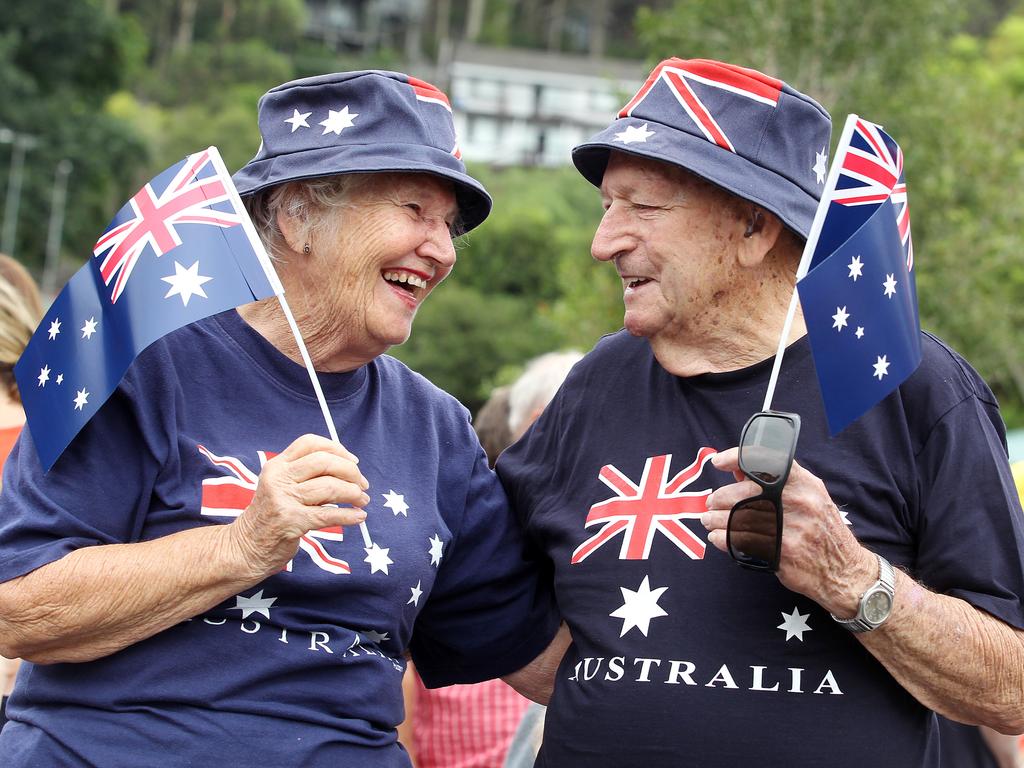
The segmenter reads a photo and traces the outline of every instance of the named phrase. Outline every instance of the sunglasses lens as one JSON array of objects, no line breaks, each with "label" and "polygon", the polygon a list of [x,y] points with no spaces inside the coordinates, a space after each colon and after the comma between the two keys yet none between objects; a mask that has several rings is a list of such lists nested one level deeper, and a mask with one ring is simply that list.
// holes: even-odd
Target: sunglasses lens
[{"label": "sunglasses lens", "polygon": [[770,499],[751,499],[737,504],[731,512],[728,523],[728,545],[731,556],[737,561],[751,567],[767,570],[774,570],[778,567],[779,545],[779,531],[778,510],[775,502]]},{"label": "sunglasses lens", "polygon": [[751,421],[744,433],[739,452],[739,461],[742,471],[767,483],[774,483],[786,475],[791,459],[791,453],[795,444],[798,427],[789,419],[768,415],[760,415]]}]

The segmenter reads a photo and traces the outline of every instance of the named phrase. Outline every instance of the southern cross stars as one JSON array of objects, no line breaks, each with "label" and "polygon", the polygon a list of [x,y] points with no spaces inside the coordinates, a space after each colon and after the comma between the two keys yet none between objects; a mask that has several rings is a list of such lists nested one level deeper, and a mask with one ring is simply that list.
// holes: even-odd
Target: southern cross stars
[{"label": "southern cross stars", "polygon": [[77,391],[74,400],[75,406],[75,410],[82,410],[85,404],[87,404],[90,393],[83,388],[83,389]]},{"label": "southern cross stars", "polygon": [[816,180],[818,184],[824,184],[827,170],[827,150],[824,146],[821,151],[816,153],[816,160],[812,170],[816,176]]},{"label": "southern cross stars", "polygon": [[791,614],[782,613],[784,621],[776,628],[786,631],[786,642],[794,637],[803,642],[803,632],[812,631],[807,622],[810,614],[801,614],[795,606]]},{"label": "southern cross stars", "polygon": [[199,274],[199,265],[198,260],[188,269],[175,260],[175,275],[161,278],[161,280],[168,283],[171,287],[163,298],[167,299],[175,295],[180,296],[183,302],[183,306],[187,306],[189,300],[194,294],[204,298],[208,298],[202,286],[213,278]]},{"label": "southern cross stars", "polygon": [[236,595],[236,606],[227,610],[240,610],[242,613],[241,619],[244,620],[254,613],[262,615],[265,619],[270,619],[270,609],[277,598],[273,597],[264,598],[262,588],[249,597],[241,595]]},{"label": "southern cross stars", "polygon": [[51,340],[55,339],[58,334],[59,336],[60,330],[61,322],[59,318],[55,318],[52,322],[49,328],[48,334],[48,338]]},{"label": "southern cross stars", "polygon": [[848,277],[851,277],[855,283],[858,277],[862,276],[863,264],[861,261],[860,256],[855,256],[848,265],[849,271]]},{"label": "southern cross stars", "polygon": [[364,561],[370,564],[371,570],[371,574],[381,570],[387,576],[388,574],[388,565],[394,564],[388,555],[390,548],[382,548],[375,543],[365,549],[367,556]]},{"label": "southern cross stars", "polygon": [[876,363],[873,364],[874,372],[873,376],[877,377],[880,381],[888,372],[888,368],[890,364],[887,360],[887,355],[877,357]]},{"label": "southern cross stars", "polygon": [[442,555],[443,543],[436,534],[429,539],[431,545],[429,551],[432,565],[439,565]]},{"label": "southern cross stars", "polygon": [[86,321],[81,329],[83,339],[91,339],[91,337],[96,331],[98,324],[94,317],[90,317],[90,319]]},{"label": "southern cross stars", "polygon": [[290,131],[293,133],[300,127],[310,127],[306,119],[311,116],[312,112],[300,113],[297,109],[293,109],[293,116],[284,120],[284,122],[288,123],[292,126]]},{"label": "southern cross stars", "polygon": [[887,274],[887,279],[883,284],[885,297],[891,298],[895,294],[897,282],[893,274]]},{"label": "southern cross stars", "polygon": [[411,592],[411,596],[407,603],[408,604],[413,604],[418,607],[418,600],[422,595],[423,591],[421,588],[421,580],[418,580],[417,585],[414,587],[410,588]]},{"label": "southern cross stars", "polygon": [[620,637],[624,636],[629,630],[635,627],[646,637],[649,630],[650,621],[654,618],[669,615],[657,603],[668,587],[661,587],[650,590],[649,579],[646,575],[636,591],[620,587],[624,602],[622,606],[612,612],[609,616],[624,619]]},{"label": "southern cross stars", "polygon": [[655,132],[648,130],[648,124],[646,123],[640,127],[632,126],[627,126],[624,131],[619,132],[615,134],[615,141],[619,141],[624,144],[639,143],[645,143],[649,137],[655,135]]},{"label": "southern cross stars", "polygon": [[48,366],[44,365],[44,366],[40,371],[38,378],[39,386],[43,387],[49,379],[50,370]]},{"label": "southern cross stars", "polygon": [[388,493],[382,495],[386,500],[383,506],[392,510],[396,517],[400,514],[408,517],[407,513],[408,507],[404,500],[404,495],[396,493],[392,488]]},{"label": "southern cross stars", "polygon": [[847,325],[847,320],[850,316],[846,311],[846,306],[842,307],[837,307],[837,313],[831,317],[834,321],[833,328],[840,330]]},{"label": "southern cross stars", "polygon": [[356,117],[358,117],[358,113],[350,113],[347,104],[341,111],[329,110],[329,117],[320,123],[324,128],[323,134],[332,133],[339,135],[346,128],[352,126]]}]

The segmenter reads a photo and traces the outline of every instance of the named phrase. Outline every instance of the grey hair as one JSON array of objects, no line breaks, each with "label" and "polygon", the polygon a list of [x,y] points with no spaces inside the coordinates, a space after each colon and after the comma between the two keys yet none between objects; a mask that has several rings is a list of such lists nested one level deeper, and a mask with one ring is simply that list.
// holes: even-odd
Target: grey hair
[{"label": "grey hair", "polygon": [[30,308],[26,298],[6,279],[0,278],[0,385],[5,389],[8,396],[16,402],[20,402],[19,395],[13,369],[29,341],[39,320],[39,315]]},{"label": "grey hair", "polygon": [[245,206],[262,241],[272,257],[283,257],[289,250],[285,236],[278,223],[278,215],[282,214],[298,223],[297,235],[304,244],[337,226],[339,212],[349,204],[356,193],[367,185],[370,178],[368,174],[345,174],[334,176],[296,181],[270,187],[243,198]]},{"label": "grey hair", "polygon": [[535,358],[528,363],[525,370],[511,386],[509,397],[509,412],[508,423],[513,435],[519,435],[528,427],[531,416],[538,410],[542,410],[552,399],[571,369],[583,356],[579,351],[575,350],[548,353]]}]

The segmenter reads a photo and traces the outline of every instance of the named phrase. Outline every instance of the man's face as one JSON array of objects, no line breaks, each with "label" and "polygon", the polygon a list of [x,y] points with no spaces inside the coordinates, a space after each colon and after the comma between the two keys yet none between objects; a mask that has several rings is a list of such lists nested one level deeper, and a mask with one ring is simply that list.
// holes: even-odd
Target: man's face
[{"label": "man's face", "polygon": [[592,255],[596,260],[613,262],[622,280],[625,310],[624,325],[631,334],[655,340],[699,338],[702,328],[728,321],[719,310],[729,306],[737,281],[736,244],[745,227],[741,202],[720,189],[674,166],[613,151],[600,189],[605,213],[593,240]]}]

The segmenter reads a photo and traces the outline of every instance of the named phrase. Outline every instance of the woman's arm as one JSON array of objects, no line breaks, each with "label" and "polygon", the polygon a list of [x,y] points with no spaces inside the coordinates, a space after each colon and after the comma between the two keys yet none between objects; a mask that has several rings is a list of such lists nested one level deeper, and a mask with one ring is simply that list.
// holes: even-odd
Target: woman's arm
[{"label": "woman's arm", "polygon": [[264,466],[252,503],[232,524],[198,527],[148,542],[84,547],[25,575],[0,584],[0,654],[40,663],[87,661],[113,653],[209,609],[236,593],[280,571],[296,552],[300,538],[310,530],[339,525],[353,525],[364,520],[368,484],[356,465],[357,459],[341,446],[316,435],[303,435]]}]

